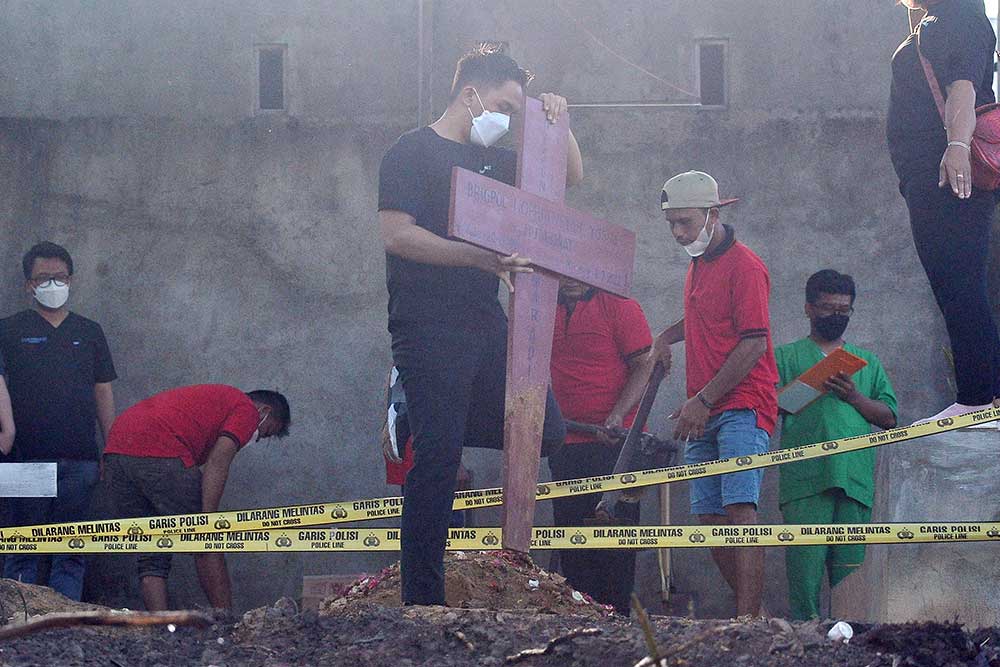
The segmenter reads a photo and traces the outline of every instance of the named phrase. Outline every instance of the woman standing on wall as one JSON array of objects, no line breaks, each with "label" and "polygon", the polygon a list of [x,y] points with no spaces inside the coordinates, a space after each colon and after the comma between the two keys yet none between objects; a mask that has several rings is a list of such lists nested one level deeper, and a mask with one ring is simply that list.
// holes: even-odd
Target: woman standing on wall
[{"label": "woman standing on wall", "polygon": [[[892,57],[892,78],[887,134],[891,157],[909,213],[915,246],[945,320],[954,357],[957,385],[957,401],[926,421],[956,416],[988,407],[1000,396],[1000,342],[987,295],[987,269],[990,231],[995,209],[994,193],[973,188],[970,158],[970,144],[976,122],[975,107],[996,101],[992,87],[996,37],[982,0],[899,0],[912,10],[922,10],[926,14]],[[921,60],[921,55],[930,65],[945,98],[943,123]]]}]

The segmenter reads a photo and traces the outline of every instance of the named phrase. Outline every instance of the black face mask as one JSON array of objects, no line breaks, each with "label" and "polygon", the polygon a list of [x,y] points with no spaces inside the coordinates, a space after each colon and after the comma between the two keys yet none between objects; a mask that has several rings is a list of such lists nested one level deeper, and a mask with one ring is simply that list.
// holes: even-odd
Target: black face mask
[{"label": "black face mask", "polygon": [[818,317],[813,320],[814,327],[818,335],[828,341],[834,341],[838,339],[842,336],[848,325],[850,318],[848,315],[834,314],[823,317]]}]

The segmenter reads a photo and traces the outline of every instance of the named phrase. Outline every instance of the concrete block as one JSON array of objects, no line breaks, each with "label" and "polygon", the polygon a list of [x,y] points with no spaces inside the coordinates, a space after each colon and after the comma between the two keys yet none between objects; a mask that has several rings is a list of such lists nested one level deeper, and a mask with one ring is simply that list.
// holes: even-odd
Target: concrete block
[{"label": "concrete block", "polygon": [[[901,622],[927,620],[947,621],[956,619],[970,627],[991,626],[1000,622],[1000,599],[995,592],[1000,576],[1000,544],[964,542],[882,546],[870,549],[865,567],[834,590],[834,616],[863,620]],[[1000,430],[961,430],[896,446],[885,451],[888,465],[882,466],[878,488],[888,494],[886,513],[875,520],[894,521],[996,521],[1000,515]]]}]

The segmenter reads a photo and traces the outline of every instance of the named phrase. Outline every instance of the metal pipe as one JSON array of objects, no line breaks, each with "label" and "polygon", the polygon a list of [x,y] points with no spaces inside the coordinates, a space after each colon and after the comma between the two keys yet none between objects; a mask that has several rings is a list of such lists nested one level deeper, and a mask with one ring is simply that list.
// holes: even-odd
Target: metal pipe
[{"label": "metal pipe", "polygon": [[418,118],[417,127],[422,126],[430,121],[430,115],[433,111],[431,98],[432,94],[431,77],[433,69],[433,0],[417,0],[417,13],[418,71],[417,75],[418,81],[418,108],[417,112]]},{"label": "metal pipe", "polygon": [[637,103],[623,103],[609,102],[607,103],[572,103],[567,106],[571,109],[574,108],[691,108],[722,109],[726,106],[704,105],[697,103]]},{"label": "metal pipe", "polygon": [[424,4],[423,0],[416,0],[417,6],[417,28],[418,56],[417,71],[418,89],[417,94],[418,98],[417,121],[417,127],[423,125],[424,111],[424,73],[425,69],[424,54]]}]

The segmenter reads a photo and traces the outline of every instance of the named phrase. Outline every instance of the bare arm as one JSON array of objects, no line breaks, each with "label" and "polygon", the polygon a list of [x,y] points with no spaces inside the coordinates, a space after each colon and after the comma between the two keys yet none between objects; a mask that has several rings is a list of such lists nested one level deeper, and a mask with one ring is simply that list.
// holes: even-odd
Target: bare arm
[{"label": "bare arm", "polygon": [[976,93],[972,82],[967,80],[958,80],[953,82],[946,87],[947,95],[945,106],[945,121],[949,140],[959,140],[967,143],[971,140],[976,124],[975,104],[976,98]]},{"label": "bare arm", "polygon": [[647,372],[651,372],[656,362],[659,361],[663,366],[666,372],[669,373],[671,366],[671,361],[672,357],[670,347],[673,344],[684,340],[684,318],[681,318],[679,321],[670,326],[658,335],[654,340],[653,346],[647,356],[648,358],[644,361]]},{"label": "bare arm", "polygon": [[[567,186],[572,187],[583,181],[583,167],[582,158],[578,143],[570,128],[567,146]],[[543,93],[539,97],[549,122],[557,122],[558,117],[568,111],[568,103],[565,97],[552,93]]]},{"label": "bare arm", "polygon": [[11,403],[5,380],[0,375],[0,453],[5,455],[9,454],[13,446],[15,433],[15,425],[13,420]]},{"label": "bare arm", "polygon": [[[976,124],[975,106],[976,94],[972,82],[967,80],[956,80],[946,87],[947,95],[945,106],[945,126],[949,142],[955,141],[969,146]],[[954,195],[962,198],[970,197],[972,188],[971,165],[971,153],[964,145],[954,144],[947,147],[941,161],[939,187],[950,186]]]},{"label": "bare arm", "polygon": [[[238,444],[227,436],[222,436],[216,441],[202,469],[202,512],[217,512],[223,494],[231,463],[238,450]],[[213,607],[227,609],[232,607],[231,583],[223,553],[196,554],[195,559],[199,580]]]},{"label": "bare arm", "polygon": [[723,398],[744,379],[767,350],[767,339],[764,335],[758,337],[742,339],[729,355],[718,372],[713,378],[701,391],[702,396],[710,403],[714,404],[719,402]]},{"label": "bare arm", "polygon": [[716,404],[744,379],[767,349],[767,337],[743,338],[733,350],[711,381],[695,396],[687,400],[676,414],[677,422],[674,432],[674,438],[680,440],[699,438],[703,435],[705,425],[710,415],[711,410],[709,406]]},{"label": "bare arm", "polygon": [[442,266],[475,268],[498,275],[513,292],[513,287],[509,279],[509,272],[532,272],[529,259],[520,257],[516,254],[506,257],[463,242],[443,238],[417,225],[413,216],[398,210],[384,210],[379,212],[381,234],[386,252],[414,262]]},{"label": "bare arm", "polygon": [[883,402],[869,398],[859,393],[856,401],[851,404],[868,422],[883,429],[893,429],[897,424],[897,418],[890,408]]},{"label": "bare arm", "polygon": [[97,415],[97,420],[105,443],[115,418],[115,404],[112,386],[110,382],[105,383],[95,383],[94,390]]},{"label": "bare arm", "polygon": [[483,268],[487,262],[486,255],[495,254],[463,242],[443,238],[415,224],[414,218],[404,212],[392,210],[384,210],[379,212],[381,234],[386,252],[416,262],[442,266]]},{"label": "bare arm", "polygon": [[641,354],[627,361],[629,376],[605,424],[607,426],[623,426],[624,417],[636,407],[641,399],[652,368],[652,358],[647,354]]},{"label": "bare arm", "polygon": [[223,494],[231,463],[238,450],[237,443],[227,436],[221,436],[214,444],[202,469],[202,512],[217,512]]},{"label": "bare arm", "polygon": [[884,429],[894,428],[897,424],[897,418],[893,411],[885,402],[870,398],[858,391],[852,379],[844,373],[840,373],[831,378],[825,383],[825,388],[856,409],[869,423]]},{"label": "bare arm", "polygon": [[685,322],[684,318],[682,318],[667,328],[657,337],[657,341],[662,340],[667,346],[684,340],[684,326]]}]

